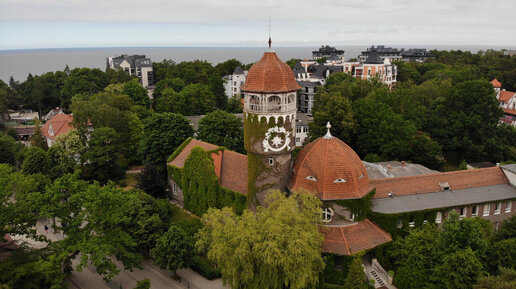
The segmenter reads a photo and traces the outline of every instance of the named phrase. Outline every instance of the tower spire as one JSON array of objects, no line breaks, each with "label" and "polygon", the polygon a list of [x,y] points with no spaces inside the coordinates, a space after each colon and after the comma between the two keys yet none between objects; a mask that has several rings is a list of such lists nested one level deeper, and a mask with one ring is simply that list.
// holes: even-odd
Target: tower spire
[{"label": "tower spire", "polygon": [[270,49],[271,47],[271,42],[272,44],[271,37],[271,20],[269,16],[269,37],[268,44]]}]

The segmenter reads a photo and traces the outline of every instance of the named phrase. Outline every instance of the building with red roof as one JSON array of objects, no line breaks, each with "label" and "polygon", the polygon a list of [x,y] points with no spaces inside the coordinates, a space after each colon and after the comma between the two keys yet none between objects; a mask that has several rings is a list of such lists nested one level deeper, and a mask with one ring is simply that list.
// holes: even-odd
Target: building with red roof
[{"label": "building with red roof", "polygon": [[495,89],[496,96],[504,113],[503,117],[500,120],[500,122],[516,126],[516,93],[511,91],[507,91],[504,89],[502,89],[502,84],[495,78],[490,82],[493,86],[494,91]]},{"label": "building with red roof", "polygon": [[[179,175],[173,171],[183,167],[196,147],[202,148],[208,154],[218,186],[247,198],[250,210],[263,203],[263,199],[270,189],[278,189],[288,193],[295,191],[304,191],[314,194],[322,201],[321,213],[323,224],[320,229],[325,237],[322,247],[323,252],[341,255],[350,255],[370,250],[393,239],[410,228],[421,226],[425,223],[441,223],[451,211],[456,211],[461,218],[476,217],[487,219],[496,227],[504,220],[513,216],[516,197],[516,165],[440,173],[420,166],[401,162],[399,167],[395,168],[389,163],[383,172],[383,166],[366,163],[370,168],[376,167],[379,172],[369,174],[364,163],[352,148],[341,140],[331,135],[331,126],[328,122],[326,135],[307,144],[297,155],[295,161],[291,159],[296,131],[292,122],[296,120],[296,92],[299,88],[292,72],[269,47],[260,61],[252,66],[242,88],[244,95],[244,136],[247,155],[240,154],[215,145],[195,140],[187,140],[171,157],[168,164],[172,177]],[[182,193],[186,188],[171,180],[175,197],[180,203],[183,199]],[[188,179],[182,171],[181,180]],[[186,182],[180,181],[181,185],[188,186]]]},{"label": "building with red roof", "polygon": [[46,139],[49,147],[51,147],[55,142],[57,137],[65,134],[72,130],[73,128],[72,124],[73,120],[73,116],[70,114],[59,113],[54,116],[49,120],[45,123],[41,129],[42,133]]}]

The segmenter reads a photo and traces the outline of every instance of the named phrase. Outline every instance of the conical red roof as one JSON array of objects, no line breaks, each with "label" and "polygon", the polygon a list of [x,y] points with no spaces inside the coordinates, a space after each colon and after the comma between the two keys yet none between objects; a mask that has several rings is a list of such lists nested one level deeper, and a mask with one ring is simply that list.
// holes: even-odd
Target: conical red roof
[{"label": "conical red roof", "polygon": [[270,92],[276,93],[296,91],[302,88],[297,84],[293,72],[288,65],[279,59],[275,52],[268,51],[264,53],[263,57],[250,68],[245,82],[241,89],[246,92],[257,92],[259,93]]},{"label": "conical red roof", "polygon": [[295,160],[293,168],[293,173],[288,187],[292,191],[304,189],[314,193],[322,200],[355,199],[360,198],[369,193],[373,188],[368,178],[368,174],[361,160],[354,150],[338,138],[332,137],[330,138],[320,137],[307,145],[300,151]]}]

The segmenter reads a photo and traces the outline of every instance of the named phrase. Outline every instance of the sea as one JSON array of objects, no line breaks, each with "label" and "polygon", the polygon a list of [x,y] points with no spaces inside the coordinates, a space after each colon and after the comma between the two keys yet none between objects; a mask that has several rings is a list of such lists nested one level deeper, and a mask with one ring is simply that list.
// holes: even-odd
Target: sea
[{"label": "sea", "polygon": [[[246,64],[255,62],[260,59],[266,47],[110,47],[108,48],[64,48],[42,49],[8,50],[0,50],[0,79],[8,84],[10,76],[21,82],[25,80],[30,72],[33,75],[40,75],[47,72],[63,70],[68,65],[70,69],[81,67],[105,69],[107,57],[125,54],[144,54],[154,62],[168,59],[176,62],[198,60],[206,60],[214,65],[234,58]],[[504,49],[515,49],[516,47],[508,47],[468,45],[445,46],[427,45],[410,46],[402,45],[388,45],[399,49],[420,48],[447,50],[461,50],[475,53],[481,50],[493,49],[497,50]],[[313,51],[319,48],[314,46],[300,46],[298,47],[277,47],[273,48],[282,60],[286,61],[292,58],[301,59],[310,59]],[[335,46],[339,49],[345,50],[344,57],[349,58],[355,58],[370,45],[357,46]]]}]

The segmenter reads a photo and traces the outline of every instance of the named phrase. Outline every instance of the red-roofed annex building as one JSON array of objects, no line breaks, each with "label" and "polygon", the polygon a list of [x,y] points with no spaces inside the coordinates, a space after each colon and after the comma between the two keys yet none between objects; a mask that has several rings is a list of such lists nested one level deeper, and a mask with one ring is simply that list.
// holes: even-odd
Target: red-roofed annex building
[{"label": "red-roofed annex building", "polygon": [[499,120],[504,123],[510,124],[516,127],[516,93],[511,91],[507,91],[504,89],[502,89],[502,84],[495,78],[490,82],[493,86],[494,91],[495,89],[496,96],[505,115]]},{"label": "red-roofed annex building", "polygon": [[364,164],[354,150],[341,140],[331,135],[331,125],[327,123],[328,133],[306,145],[292,162],[291,153],[294,147],[295,127],[292,123],[296,118],[296,92],[299,88],[291,69],[269,48],[260,60],[252,66],[242,90],[244,94],[244,135],[246,155],[230,151],[212,144],[190,139],[186,141],[173,153],[168,162],[170,181],[173,188],[173,198],[182,203],[187,196],[183,196],[186,184],[183,180],[189,177],[176,171],[185,166],[194,148],[201,148],[208,153],[218,186],[247,198],[248,206],[252,209],[263,203],[263,199],[270,189],[278,189],[287,193],[302,190],[312,193],[322,201],[321,216],[324,223],[321,229],[325,236],[323,252],[341,255],[350,255],[372,249],[377,246],[392,241],[392,237],[404,234],[409,228],[421,226],[425,223],[441,223],[450,211],[456,210],[462,218],[475,216],[489,220],[496,226],[513,215],[516,197],[516,165],[442,173],[429,170],[415,170],[422,174],[399,177],[377,174],[371,179]]},{"label": "red-roofed annex building", "polygon": [[50,148],[55,142],[57,137],[65,134],[72,130],[73,128],[72,124],[73,120],[73,116],[61,112],[55,115],[42,126],[41,130],[47,142],[47,144]]}]

